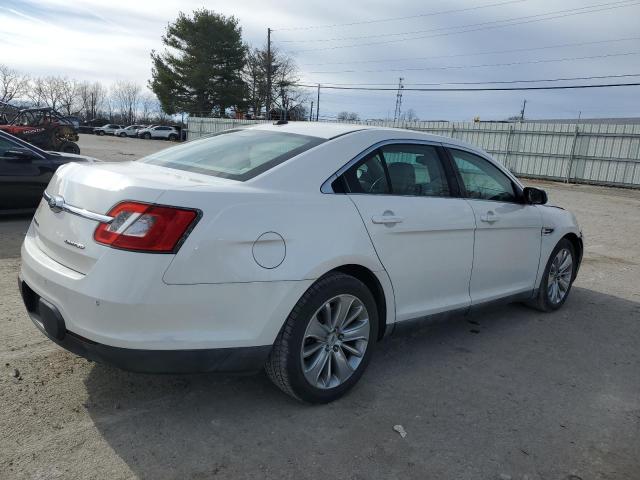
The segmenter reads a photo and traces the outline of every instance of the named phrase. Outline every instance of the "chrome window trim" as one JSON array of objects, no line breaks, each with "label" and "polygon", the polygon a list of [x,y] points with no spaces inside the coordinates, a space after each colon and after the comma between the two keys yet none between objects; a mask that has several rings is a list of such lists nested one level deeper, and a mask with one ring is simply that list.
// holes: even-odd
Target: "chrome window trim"
[{"label": "chrome window trim", "polygon": [[321,193],[330,194],[335,194],[331,186],[332,183],[340,176],[374,150],[387,145],[402,144],[414,144],[431,146],[436,147],[442,146],[441,142],[425,140],[407,139],[388,139],[375,143],[354,157],[344,165],[323,183],[320,189]]},{"label": "chrome window trim", "polygon": [[43,196],[44,200],[52,211],[57,212],[63,211],[91,220],[97,221],[103,223],[111,223],[115,217],[100,214],[83,209],[66,203],[63,197],[56,195],[51,195],[44,191]]}]

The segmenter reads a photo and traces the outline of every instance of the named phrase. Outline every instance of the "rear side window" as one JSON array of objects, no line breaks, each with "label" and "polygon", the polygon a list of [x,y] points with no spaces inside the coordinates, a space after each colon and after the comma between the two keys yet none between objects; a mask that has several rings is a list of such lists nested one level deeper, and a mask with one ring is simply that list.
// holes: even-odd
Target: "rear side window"
[{"label": "rear side window", "polygon": [[139,160],[145,163],[243,181],[250,179],[299,154],[326,141],[321,138],[282,132],[249,129],[245,130],[229,130],[213,136],[189,142],[179,146],[158,152]]},{"label": "rear side window", "polygon": [[[408,196],[435,196],[442,197],[451,195],[446,173],[436,147],[422,144],[391,144],[385,145],[374,151],[343,174],[343,184],[346,188],[344,193],[385,194]],[[339,182],[334,191],[342,192]]]},{"label": "rear side window", "polygon": [[436,148],[432,146],[416,144],[392,144],[381,147],[381,151],[387,166],[392,187],[393,193],[397,195],[428,196],[449,196],[450,192],[446,174]]},{"label": "rear side window", "polygon": [[365,159],[344,173],[344,177],[349,193],[380,194],[386,194],[390,193],[387,175],[380,152],[376,150],[368,155]]}]

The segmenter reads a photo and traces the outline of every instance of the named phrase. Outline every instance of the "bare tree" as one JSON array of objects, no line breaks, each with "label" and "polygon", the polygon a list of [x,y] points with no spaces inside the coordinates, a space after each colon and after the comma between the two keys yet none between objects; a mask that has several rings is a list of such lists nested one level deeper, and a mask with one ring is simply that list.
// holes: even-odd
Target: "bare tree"
[{"label": "bare tree", "polygon": [[273,54],[274,62],[272,69],[272,81],[273,89],[272,96],[274,104],[282,112],[287,114],[287,117],[293,120],[304,120],[306,116],[306,108],[304,104],[307,100],[307,93],[298,86],[299,80],[297,66],[292,57],[275,50]]},{"label": "bare tree", "polygon": [[28,94],[29,97],[36,106],[46,106],[57,110],[62,102],[63,90],[62,81],[60,77],[51,76],[34,78],[31,82]]},{"label": "bare tree", "polygon": [[92,120],[98,117],[100,111],[104,108],[107,92],[104,86],[98,82],[81,82],[77,88],[77,96],[81,105],[81,112],[85,120]]},{"label": "bare tree", "polygon": [[268,63],[267,56],[267,52],[263,49],[253,48],[255,49],[247,49],[247,54],[245,66],[243,73],[243,78],[247,86],[248,102],[254,116],[260,116],[262,111],[262,107],[266,106],[267,92],[267,67]]},{"label": "bare tree", "polygon": [[405,121],[408,121],[413,122],[418,121],[418,118],[416,113],[413,108],[409,108],[406,112],[401,115],[401,119]]},{"label": "bare tree", "polygon": [[129,124],[131,124],[135,122],[138,106],[140,100],[141,88],[138,84],[130,81],[118,81],[113,85],[111,95],[113,101],[115,101],[116,107],[119,110],[122,122]]},{"label": "bare tree", "polygon": [[81,111],[83,106],[80,98],[78,94],[79,86],[79,82],[76,80],[65,78],[60,78],[58,86],[60,91],[60,112],[66,115],[77,115]]},{"label": "bare tree", "polygon": [[150,119],[155,112],[160,108],[158,100],[156,96],[149,92],[144,92],[140,97],[139,107],[138,112],[138,121],[142,123],[149,123]]},{"label": "bare tree", "polygon": [[359,115],[355,112],[341,111],[337,116],[337,120],[342,121],[359,121]]},{"label": "bare tree", "polygon": [[19,99],[27,93],[29,79],[27,75],[24,75],[4,65],[0,64],[0,101],[8,103],[15,99]]}]

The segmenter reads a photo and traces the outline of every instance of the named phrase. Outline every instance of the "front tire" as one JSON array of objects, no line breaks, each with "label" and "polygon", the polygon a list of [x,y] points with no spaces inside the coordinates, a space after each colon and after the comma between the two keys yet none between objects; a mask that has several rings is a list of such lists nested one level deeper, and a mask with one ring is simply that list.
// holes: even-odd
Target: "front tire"
[{"label": "front tire", "polygon": [[268,376],[282,391],[299,400],[311,403],[328,403],[341,397],[358,382],[369,362],[373,346],[377,339],[378,321],[376,303],[369,289],[360,281],[352,276],[337,272],[328,274],[320,279],[309,288],[295,306],[277,337],[265,367]]},{"label": "front tire", "polygon": [[75,154],[80,154],[80,149],[78,145],[76,143],[68,141],[63,141],[60,146],[59,149],[60,152]]},{"label": "front tire", "polygon": [[127,136],[127,134],[123,132],[122,132],[118,135],[122,138],[123,138]]},{"label": "front tire", "polygon": [[543,312],[550,312],[559,309],[565,302],[569,294],[574,279],[577,266],[576,253],[573,244],[564,237],[556,246],[552,252],[547,263],[539,289],[537,298],[532,302],[532,306]]}]

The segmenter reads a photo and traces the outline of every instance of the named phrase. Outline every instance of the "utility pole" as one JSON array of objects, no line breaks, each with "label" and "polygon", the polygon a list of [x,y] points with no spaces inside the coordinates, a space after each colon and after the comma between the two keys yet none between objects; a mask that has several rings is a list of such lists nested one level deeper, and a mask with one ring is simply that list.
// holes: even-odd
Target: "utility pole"
[{"label": "utility pole", "polygon": [[270,120],[271,102],[271,87],[272,83],[271,76],[271,69],[272,65],[271,54],[271,30],[272,29],[268,28],[267,43],[267,95],[266,110],[267,108],[266,116],[267,120]]},{"label": "utility pole", "polygon": [[311,101],[311,104],[309,117],[309,121],[312,121],[313,119],[313,115],[314,101]]},{"label": "utility pole", "polygon": [[402,90],[404,89],[403,82],[404,78],[400,76],[399,80],[398,89],[396,98],[396,102],[394,116],[394,123],[399,120],[401,112],[402,100]]},{"label": "utility pole", "polygon": [[520,115],[520,122],[523,122],[525,117],[524,118],[526,106],[527,101],[528,100],[524,99],[523,104]]},{"label": "utility pole", "polygon": [[320,88],[321,88],[320,84],[318,84],[317,89],[317,94],[316,113],[316,121],[319,121],[319,114],[320,96]]},{"label": "utility pole", "polygon": [[281,100],[282,104],[281,115],[281,120],[285,121],[286,123],[287,119],[287,114],[288,102],[286,102],[284,87],[284,82],[281,82],[280,84]]}]

